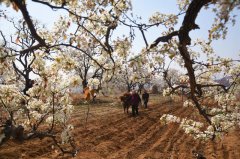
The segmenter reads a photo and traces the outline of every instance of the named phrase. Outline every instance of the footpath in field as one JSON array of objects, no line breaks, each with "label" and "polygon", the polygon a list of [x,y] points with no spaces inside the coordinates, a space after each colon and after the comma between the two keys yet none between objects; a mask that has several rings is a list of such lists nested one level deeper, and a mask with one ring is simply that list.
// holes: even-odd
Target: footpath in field
[{"label": "footpath in field", "polygon": [[[181,100],[170,102],[166,99],[160,99],[158,100],[150,101],[149,108],[145,109],[141,107],[139,116],[135,117],[123,113],[123,109],[119,106],[109,103],[96,104],[90,107],[90,113],[86,124],[86,113],[87,107],[79,106],[75,111],[71,122],[75,127],[74,134],[77,146],[79,147],[79,152],[76,157],[79,159],[170,159],[191,159],[196,158],[195,154],[202,154],[208,159],[240,159],[240,136],[239,129],[224,137],[222,141],[210,141],[206,143],[195,140],[191,137],[183,133],[178,124],[162,125],[160,124],[159,120],[162,114],[168,113],[182,117],[198,118],[198,115],[194,114],[192,109],[184,108],[183,109]],[[13,142],[3,146],[0,150],[0,159],[11,158],[71,158],[68,156],[59,157],[59,151],[50,149],[53,143],[45,138],[42,142],[38,139],[31,142],[27,142],[21,145],[16,146]]]}]

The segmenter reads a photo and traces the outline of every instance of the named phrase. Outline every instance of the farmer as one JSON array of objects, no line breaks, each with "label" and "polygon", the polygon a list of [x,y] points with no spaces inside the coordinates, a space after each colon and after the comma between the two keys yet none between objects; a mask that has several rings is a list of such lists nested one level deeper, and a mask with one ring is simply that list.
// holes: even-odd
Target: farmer
[{"label": "farmer", "polygon": [[133,90],[131,99],[132,107],[132,114],[133,116],[138,115],[138,106],[141,101],[141,99],[139,95],[135,90],[134,92]]},{"label": "farmer", "polygon": [[149,99],[149,95],[145,89],[143,95],[142,93],[142,97],[144,104],[145,108],[147,108],[147,104]]}]

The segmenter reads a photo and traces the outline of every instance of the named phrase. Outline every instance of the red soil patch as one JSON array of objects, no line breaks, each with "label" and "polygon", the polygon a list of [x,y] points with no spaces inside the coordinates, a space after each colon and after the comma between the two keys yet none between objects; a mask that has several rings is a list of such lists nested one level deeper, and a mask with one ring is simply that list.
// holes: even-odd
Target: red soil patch
[{"label": "red soil patch", "polygon": [[[183,108],[181,102],[177,102],[167,103],[162,100],[157,104],[150,103],[149,108],[147,109],[140,108],[140,115],[137,117],[132,117],[129,115],[123,113],[123,108],[107,103],[98,105],[90,106],[90,112],[87,125],[85,121],[86,117],[86,107],[78,107],[72,118],[72,123],[75,127],[74,131],[76,143],[78,146],[79,152],[75,158],[82,159],[145,159],[160,159],[174,158],[187,159],[196,158],[192,152],[194,151],[203,155],[208,159],[240,159],[240,136],[239,129],[224,136],[222,140],[203,142],[194,139],[190,136],[183,133],[178,124],[162,125],[158,122],[162,114],[167,113],[177,115],[181,117],[186,116],[192,116],[192,118],[196,118],[191,109]],[[23,158],[72,158],[68,156],[60,156],[58,149],[52,149],[52,141],[47,139],[41,140],[36,139],[32,141],[21,144],[10,142],[0,147],[0,159]]]}]

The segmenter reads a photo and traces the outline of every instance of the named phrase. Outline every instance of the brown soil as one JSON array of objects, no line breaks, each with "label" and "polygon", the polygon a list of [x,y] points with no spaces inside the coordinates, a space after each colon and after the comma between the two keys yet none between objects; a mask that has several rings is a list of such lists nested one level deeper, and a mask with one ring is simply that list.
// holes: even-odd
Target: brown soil
[{"label": "brown soil", "polygon": [[[159,119],[163,113],[169,113],[182,117],[189,116],[196,119],[196,114],[192,114],[192,109],[187,109],[182,107],[181,101],[173,102],[169,102],[165,99],[161,99],[160,101],[150,101],[149,108],[147,109],[140,108],[140,114],[136,117],[131,117],[131,115],[124,114],[122,108],[113,104],[108,103],[102,104],[96,104],[90,107],[90,113],[86,124],[86,113],[87,107],[82,107],[78,106],[76,111],[73,116],[72,123],[75,127],[75,131],[74,131],[76,143],[79,148],[79,152],[75,158],[81,159],[161,159],[189,159],[196,158],[196,154],[200,154],[209,159],[240,159],[240,136],[239,129],[232,132],[224,136],[222,140],[210,141],[206,142],[195,140],[190,136],[183,133],[178,124],[161,125]],[[21,144],[10,142],[0,147],[0,159],[23,158],[72,158],[66,155],[60,156],[59,150],[52,148],[53,142],[49,139],[45,139],[41,140],[37,139],[36,140],[25,142]]]}]

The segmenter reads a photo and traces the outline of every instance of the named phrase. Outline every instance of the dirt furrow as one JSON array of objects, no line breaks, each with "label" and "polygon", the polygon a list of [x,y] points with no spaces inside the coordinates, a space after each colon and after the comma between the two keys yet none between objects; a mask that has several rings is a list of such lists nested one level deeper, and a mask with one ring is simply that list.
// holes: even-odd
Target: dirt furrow
[{"label": "dirt furrow", "polygon": [[[183,108],[181,101],[174,102],[174,101],[169,102],[169,98],[160,98],[158,94],[154,99],[150,97],[149,109],[145,109],[141,107],[139,109],[140,114],[136,117],[131,117],[131,109],[129,114],[124,114],[122,107],[110,105],[109,103],[103,104],[96,104],[90,107],[90,111],[87,123],[86,122],[86,116],[87,106],[85,105],[77,107],[70,123],[74,125],[74,138],[79,149],[79,152],[76,157],[78,159],[171,159],[195,159],[194,154],[201,154],[208,159],[240,159],[240,130],[234,131],[225,136],[223,141],[216,140],[216,141],[201,142],[186,134],[179,128],[179,124],[173,123],[164,125],[159,122],[160,117],[164,114],[172,114],[182,118],[187,117],[201,121],[203,120],[193,113],[193,108]],[[41,140],[37,139],[33,141],[24,143],[22,145],[11,142],[8,144],[2,146],[0,150],[0,159],[31,158],[37,158],[41,159],[54,158],[58,159],[61,158],[67,159],[72,157],[67,155],[61,156],[59,150],[52,148],[53,142],[45,139]]]},{"label": "dirt furrow", "polygon": [[[152,144],[156,143],[154,142],[161,138],[164,133],[167,133],[165,132],[166,130],[168,134],[169,133],[173,130],[165,128],[164,126],[160,126],[159,119],[162,114],[171,112],[172,113],[176,113],[176,112],[180,113],[184,110],[173,108],[175,107],[171,107],[163,105],[161,106],[155,106],[155,111],[153,111],[143,112],[142,114],[144,117],[145,118],[141,120],[146,120],[153,121],[152,125],[149,125],[146,131],[141,131],[141,128],[137,129],[136,133],[139,132],[141,133],[137,134],[138,138],[137,138],[128,144],[125,149],[122,149],[121,152],[118,152],[110,156],[112,157],[109,158],[118,158],[116,157],[117,155],[121,156],[119,158],[136,158],[144,152],[151,148]],[[133,125],[138,127],[140,127],[136,124]]]},{"label": "dirt furrow", "polygon": [[[139,158],[142,158],[150,156],[155,156],[155,158],[161,158],[161,154],[163,154],[165,153],[170,155],[172,153],[170,152],[176,149],[173,149],[173,145],[180,139],[183,134],[180,129],[178,124],[170,124],[165,126],[167,130],[164,134],[163,132],[161,136],[158,140],[157,139],[154,143],[149,149],[149,153],[146,153],[139,156]],[[178,111],[171,112],[171,113],[176,114],[181,114],[185,112],[185,110],[183,109],[177,109]]]}]

